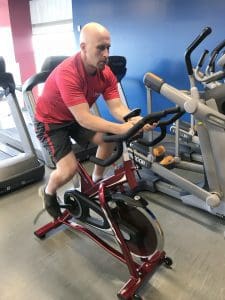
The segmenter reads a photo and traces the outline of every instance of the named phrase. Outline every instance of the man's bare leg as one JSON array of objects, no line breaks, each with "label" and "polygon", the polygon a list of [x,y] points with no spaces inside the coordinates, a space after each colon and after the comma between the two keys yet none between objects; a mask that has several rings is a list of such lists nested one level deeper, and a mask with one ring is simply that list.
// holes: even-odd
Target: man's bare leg
[{"label": "man's bare leg", "polygon": [[[105,143],[103,140],[103,134],[101,133],[97,133],[94,137],[92,141],[96,144],[98,145],[96,156],[101,159],[105,159],[109,157],[112,153],[115,146],[115,144],[113,143]],[[105,167],[100,166],[95,164],[94,169],[92,174],[92,178],[94,182],[96,182],[101,179],[103,178]]]},{"label": "man's bare leg", "polygon": [[56,163],[56,168],[50,175],[50,177],[47,185],[46,186],[45,190],[47,194],[52,195],[56,194],[57,189],[67,183],[72,179],[75,174],[77,170],[77,161],[73,151],[70,152]]},{"label": "man's bare leg", "polygon": [[71,152],[61,159],[56,163],[56,168],[50,175],[50,177],[46,187],[41,187],[39,190],[39,195],[42,199],[45,208],[49,214],[51,216],[55,219],[62,216],[59,203],[58,204],[56,192],[59,188],[71,180],[75,174],[77,170],[77,161],[75,156],[73,152],[71,150]]}]

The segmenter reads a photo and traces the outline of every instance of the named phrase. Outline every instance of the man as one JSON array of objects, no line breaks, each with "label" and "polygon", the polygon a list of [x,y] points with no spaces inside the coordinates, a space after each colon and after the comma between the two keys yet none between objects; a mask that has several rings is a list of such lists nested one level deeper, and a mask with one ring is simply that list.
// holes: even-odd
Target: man
[{"label": "man", "polygon": [[[104,159],[112,153],[112,144],[103,142],[103,134],[107,132],[114,134],[125,134],[141,117],[132,118],[130,122],[124,122],[123,117],[131,111],[120,100],[117,88],[117,81],[107,64],[111,44],[109,30],[97,23],[88,23],[82,29],[80,35],[80,52],[73,56],[63,61],[60,65],[55,68],[46,81],[43,91],[37,102],[35,120],[36,118],[35,127],[37,136],[40,140],[50,152],[56,163],[56,168],[51,174],[47,185],[39,190],[39,194],[43,201],[47,211],[55,220],[62,215],[60,209],[56,194],[58,188],[59,188],[71,180],[77,171],[77,161],[74,152],[72,151],[70,137],[74,138],[76,142],[84,146],[88,144],[90,141],[98,145],[97,157]],[[90,108],[100,95],[103,95],[111,113],[120,123],[110,122],[92,113]],[[92,177],[95,182],[103,178],[104,168],[99,166],[95,165]],[[150,130],[152,126],[146,125],[145,130]]]}]

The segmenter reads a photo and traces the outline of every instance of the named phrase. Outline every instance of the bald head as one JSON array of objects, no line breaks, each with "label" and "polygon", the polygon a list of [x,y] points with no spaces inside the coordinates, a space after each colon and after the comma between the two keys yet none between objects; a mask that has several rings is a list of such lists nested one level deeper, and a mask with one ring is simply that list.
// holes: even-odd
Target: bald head
[{"label": "bald head", "polygon": [[100,71],[104,69],[108,59],[109,53],[109,49],[111,45],[110,34],[108,30],[103,26],[98,23],[92,22],[85,25],[82,29],[80,35],[80,41],[81,57],[85,67],[86,71],[90,74],[95,74],[96,70],[100,70]]},{"label": "bald head", "polygon": [[91,42],[91,40],[99,36],[103,36],[104,35],[110,37],[110,33],[109,32],[105,27],[100,24],[95,22],[90,22],[92,23],[87,23],[82,29],[80,33],[80,44],[83,43],[87,43]]}]

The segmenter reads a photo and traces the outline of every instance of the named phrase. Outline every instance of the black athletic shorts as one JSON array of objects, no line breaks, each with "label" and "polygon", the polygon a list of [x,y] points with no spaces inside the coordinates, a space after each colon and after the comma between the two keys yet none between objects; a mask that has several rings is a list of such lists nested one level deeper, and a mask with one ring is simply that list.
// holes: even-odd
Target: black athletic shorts
[{"label": "black athletic shorts", "polygon": [[34,123],[36,135],[37,137],[53,158],[56,163],[62,158],[68,154],[72,149],[72,143],[71,138],[75,140],[78,144],[84,148],[87,148],[89,143],[95,134],[96,132],[87,129],[81,126],[75,122],[66,122],[62,124],[49,124],[40,122],[36,120]]}]

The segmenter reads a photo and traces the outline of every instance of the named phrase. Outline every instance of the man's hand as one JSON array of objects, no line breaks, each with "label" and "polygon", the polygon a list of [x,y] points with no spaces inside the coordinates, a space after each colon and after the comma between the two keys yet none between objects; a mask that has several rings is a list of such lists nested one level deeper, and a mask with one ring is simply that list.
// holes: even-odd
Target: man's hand
[{"label": "man's hand", "polygon": [[134,124],[130,122],[124,122],[126,123],[119,124],[120,132],[117,134],[126,134],[129,129],[133,127]]},{"label": "man's hand", "polygon": [[[152,124],[146,124],[143,128],[142,130],[145,132],[147,132],[151,130],[154,130],[158,124],[158,122],[156,122]],[[143,118],[140,116],[135,116],[137,117],[133,117],[128,120],[128,123],[130,123],[134,125],[135,124],[140,120]]]}]

